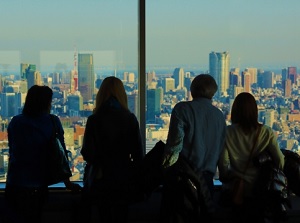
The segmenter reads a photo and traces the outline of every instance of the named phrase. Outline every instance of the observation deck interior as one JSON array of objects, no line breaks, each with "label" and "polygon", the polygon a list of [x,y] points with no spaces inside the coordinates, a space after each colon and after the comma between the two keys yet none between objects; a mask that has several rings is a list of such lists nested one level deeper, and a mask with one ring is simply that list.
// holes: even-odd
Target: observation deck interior
[{"label": "observation deck interior", "polygon": [[[44,208],[43,215],[43,223],[73,223],[77,216],[80,211],[80,194],[74,194],[66,190],[62,185],[61,187],[58,185],[50,188],[49,198]],[[149,199],[146,201],[135,204],[130,206],[129,213],[129,223],[154,223],[159,222],[159,215],[161,192],[161,188],[159,188],[153,192]],[[300,223],[300,197],[295,196],[291,194],[290,198],[292,205],[292,209],[288,209],[288,223]],[[229,209],[225,208],[218,207],[216,212],[214,215],[214,223],[223,223],[230,222],[230,214]],[[4,194],[4,184],[0,191],[0,223],[5,215],[4,211],[5,209]],[[95,208],[92,212],[92,222],[99,222],[97,218],[97,209]],[[215,200],[217,200],[221,189],[220,185],[215,185]]]}]

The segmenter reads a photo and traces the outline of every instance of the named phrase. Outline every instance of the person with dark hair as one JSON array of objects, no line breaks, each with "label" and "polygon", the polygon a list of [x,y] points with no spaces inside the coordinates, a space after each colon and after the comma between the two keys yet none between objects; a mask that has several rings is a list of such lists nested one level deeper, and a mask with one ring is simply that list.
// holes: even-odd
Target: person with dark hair
[{"label": "person with dark hair", "polygon": [[225,145],[218,164],[220,181],[222,182],[224,188],[226,188],[225,192],[233,189],[234,182],[237,177],[244,179],[244,195],[245,201],[244,208],[235,211],[237,222],[260,222],[259,219],[253,214],[261,213],[257,210],[258,204],[254,200],[254,186],[260,170],[255,166],[253,162],[248,162],[250,156],[250,160],[263,151],[268,148],[275,164],[278,168],[282,169],[284,165],[284,157],[279,147],[276,136],[271,128],[258,122],[258,110],[255,98],[249,93],[243,92],[236,97],[233,104],[231,112],[231,125],[227,126]]},{"label": "person with dark hair", "polygon": [[[166,170],[170,168],[180,160],[185,160],[199,178],[201,175],[208,190],[208,196],[212,198],[214,187],[213,178],[215,174],[220,154],[222,150],[225,137],[225,133],[226,125],[224,115],[219,109],[212,104],[212,99],[218,88],[218,87],[213,77],[207,74],[200,74],[193,79],[190,88],[193,101],[178,102],[175,106],[172,111],[168,135],[165,148],[165,152],[163,160],[163,165]],[[174,191],[175,184],[165,182],[162,203],[162,222],[170,222],[170,219],[183,219],[183,222],[198,222],[197,217],[193,218],[191,213],[185,210],[186,207],[179,208],[180,198],[180,192]],[[177,217],[173,217],[176,213]]]},{"label": "person with dark hair", "polygon": [[142,144],[140,130],[138,121],[136,117],[128,108],[127,97],[124,86],[121,80],[115,77],[111,76],[105,78],[102,83],[96,97],[96,104],[93,115],[89,116],[86,125],[81,153],[86,163],[84,178],[84,184],[82,201],[83,207],[81,211],[85,222],[89,222],[90,212],[90,207],[94,205],[98,206],[100,222],[119,223],[127,222],[128,208],[128,200],[127,187],[134,168],[140,165],[144,155],[144,150]]},{"label": "person with dark hair", "polygon": [[[54,128],[50,114],[53,91],[49,87],[34,85],[28,91],[22,113],[13,117],[8,126],[9,163],[8,167],[5,194],[8,210],[7,215],[10,222],[18,223],[41,222],[41,216],[43,205],[47,197],[47,174],[46,151],[54,133]],[[57,116],[52,115],[59,131],[59,139],[65,150],[64,133],[60,120]],[[81,187],[77,184],[71,183],[69,179],[65,179],[64,183],[68,190],[77,190]]]}]

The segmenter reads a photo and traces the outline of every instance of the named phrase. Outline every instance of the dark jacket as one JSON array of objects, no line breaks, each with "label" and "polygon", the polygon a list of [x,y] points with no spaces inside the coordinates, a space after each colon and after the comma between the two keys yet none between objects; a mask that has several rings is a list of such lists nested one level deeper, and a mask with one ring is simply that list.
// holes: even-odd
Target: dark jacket
[{"label": "dark jacket", "polygon": [[211,218],[211,214],[215,211],[215,207],[209,190],[206,181],[201,173],[196,173],[190,165],[185,159],[180,156],[177,162],[173,166],[169,167],[165,175],[165,179],[163,192],[162,209],[162,222],[209,222]]},{"label": "dark jacket", "polygon": [[[89,173],[85,173],[85,182],[90,182],[95,179],[87,179],[96,176],[96,183],[97,191],[108,196],[110,191],[118,198],[117,192],[120,190],[121,186],[126,184],[130,178],[131,171],[135,166],[139,165],[143,157],[143,152],[140,131],[138,122],[134,114],[122,108],[118,102],[114,99],[111,99],[96,113],[88,117],[84,137],[81,153],[87,164],[93,166],[94,172],[97,168],[98,173],[88,176]],[[110,200],[112,197],[108,197]]]},{"label": "dark jacket", "polygon": [[[8,126],[9,156],[9,166],[7,176],[7,184],[20,187],[37,187],[46,186],[47,184],[46,174],[48,170],[48,166],[46,164],[46,151],[49,147],[50,141],[54,133],[54,128],[50,114],[45,113],[33,118],[22,114],[14,116]],[[54,115],[54,120],[58,129],[59,139],[65,150],[64,136],[64,132],[60,121],[58,117]]]}]

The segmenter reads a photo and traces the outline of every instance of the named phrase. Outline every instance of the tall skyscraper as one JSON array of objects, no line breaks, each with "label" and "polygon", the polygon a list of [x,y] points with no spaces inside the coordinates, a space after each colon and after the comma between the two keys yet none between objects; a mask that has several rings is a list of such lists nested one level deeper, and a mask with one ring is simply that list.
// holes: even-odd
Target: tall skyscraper
[{"label": "tall skyscraper", "polygon": [[263,74],[263,86],[261,87],[266,88],[273,88],[274,86],[274,72],[269,71],[265,71]]},{"label": "tall skyscraper", "polygon": [[161,90],[159,89],[151,89],[147,90],[147,113],[146,111],[147,117],[147,123],[155,123],[156,121],[156,116],[159,116],[160,114],[160,102]]},{"label": "tall skyscraper", "polygon": [[295,67],[288,67],[287,72],[288,70],[288,78],[291,80],[292,84],[296,84],[297,76],[297,68]]},{"label": "tall skyscraper", "polygon": [[1,104],[0,115],[5,118],[9,118],[19,114],[19,109],[21,106],[21,93],[15,93],[13,87],[9,86],[5,86],[3,93],[0,94],[1,96],[0,95]]},{"label": "tall skyscraper", "polygon": [[175,82],[174,78],[166,77],[168,78],[164,78],[163,81],[163,88],[165,93],[171,91],[173,91],[175,88]]},{"label": "tall skyscraper", "polygon": [[34,85],[42,85],[42,80],[41,73],[38,71],[29,71],[27,75],[27,81],[28,89],[29,89]]},{"label": "tall skyscraper", "polygon": [[93,63],[93,54],[78,54],[78,89],[80,92],[83,98],[84,102],[88,101],[93,99],[95,84],[94,61]]},{"label": "tall skyscraper", "polygon": [[250,73],[251,78],[250,81],[251,81],[250,83],[251,85],[257,83],[257,68],[246,68],[245,71],[246,72]]},{"label": "tall skyscraper", "polygon": [[211,52],[209,55],[209,74],[214,77],[218,85],[218,91],[215,95],[219,97],[223,95],[227,95],[227,90],[229,87],[229,78],[230,56],[228,52]]},{"label": "tall skyscraper", "polygon": [[74,94],[72,95],[70,95],[66,98],[68,98],[67,102],[68,108],[68,112],[70,117],[77,116],[79,116],[81,110],[82,112],[83,108],[83,100],[82,96],[78,94],[79,95]]},{"label": "tall skyscraper", "polygon": [[244,91],[250,93],[251,91],[251,74],[249,72],[243,71],[242,74],[242,86],[244,87]]},{"label": "tall skyscraper", "polygon": [[137,116],[138,116],[138,92],[134,92],[128,95],[127,96],[128,102],[128,106],[129,110]]},{"label": "tall skyscraper", "polygon": [[22,80],[26,79],[26,71],[29,66],[29,64],[21,63],[20,66],[20,76]]},{"label": "tall skyscraper", "polygon": [[173,77],[175,80],[175,88],[178,89],[183,89],[184,85],[184,83],[185,73],[183,68],[175,68],[174,72],[173,73]]},{"label": "tall skyscraper", "polygon": [[292,86],[291,81],[290,79],[285,79],[287,80],[283,80],[282,83],[283,83],[284,95],[286,97],[290,97],[291,95],[291,84]]}]

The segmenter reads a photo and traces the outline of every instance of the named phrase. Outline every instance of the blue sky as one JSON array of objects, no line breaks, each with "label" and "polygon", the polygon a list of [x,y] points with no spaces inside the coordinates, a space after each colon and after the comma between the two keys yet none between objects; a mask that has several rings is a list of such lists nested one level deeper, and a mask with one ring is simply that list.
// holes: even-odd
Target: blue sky
[{"label": "blue sky", "polygon": [[[229,51],[231,58],[231,66],[268,68],[273,67],[300,66],[300,29],[298,23],[300,19],[300,0],[189,0],[146,0],[147,66],[198,66],[206,70],[208,63],[208,54],[212,51]],[[131,0],[0,0],[0,74],[4,64],[9,67],[23,62],[34,63],[44,66],[59,63],[65,63],[70,67],[73,63],[73,54],[75,45],[79,53],[88,52],[94,53],[96,67],[114,66],[118,68],[129,65],[137,66],[137,0]]]}]

